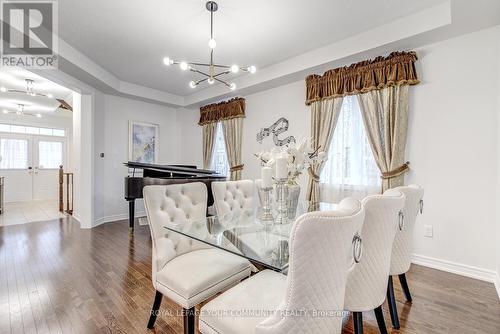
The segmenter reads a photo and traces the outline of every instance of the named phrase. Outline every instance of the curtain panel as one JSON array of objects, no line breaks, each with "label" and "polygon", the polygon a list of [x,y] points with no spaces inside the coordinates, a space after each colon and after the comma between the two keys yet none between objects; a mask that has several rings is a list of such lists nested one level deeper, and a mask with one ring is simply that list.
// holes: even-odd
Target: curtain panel
[{"label": "curtain panel", "polygon": [[212,158],[215,140],[216,125],[219,121],[222,126],[227,156],[230,168],[230,180],[240,180],[241,178],[243,167],[241,155],[242,147],[242,141],[243,119],[245,116],[245,98],[235,98],[230,100],[204,106],[200,108],[200,119],[198,124],[203,126],[203,159],[205,168],[209,168],[210,162]]},{"label": "curtain panel", "polygon": [[226,148],[227,156],[230,168],[230,180],[233,181],[237,180],[241,180],[242,172],[244,166],[241,159],[242,142],[243,118],[232,118],[221,122],[223,131],[225,144]]},{"label": "curtain panel", "polygon": [[217,123],[213,122],[202,125],[202,136],[203,144],[202,142],[203,154],[203,169],[209,169],[213,154],[214,148]]},{"label": "curtain panel", "polygon": [[408,101],[409,89],[409,85],[400,85],[372,91],[358,95],[359,102],[364,124],[371,148],[376,162],[381,172],[382,184],[382,192],[388,189],[399,186],[404,184],[404,174],[409,168],[409,162],[405,162],[405,153],[408,124],[408,116],[409,106]]},{"label": "curtain panel", "polygon": [[372,60],[363,61],[349,66],[333,69],[326,72],[322,75],[311,75],[306,78],[306,105],[310,105],[314,102],[320,100],[348,95],[359,94],[388,87],[402,85],[414,85],[419,83],[415,66],[415,63],[418,58],[415,52],[394,52],[386,57],[378,57]]},{"label": "curtain panel", "polygon": [[[311,145],[313,150],[321,149],[327,154],[330,147],[331,140],[335,129],[342,106],[343,98],[340,97],[320,101],[316,101],[311,104]],[[308,188],[306,194],[306,199],[313,202],[320,202],[320,175],[325,162],[314,161],[309,169],[309,175]]]}]

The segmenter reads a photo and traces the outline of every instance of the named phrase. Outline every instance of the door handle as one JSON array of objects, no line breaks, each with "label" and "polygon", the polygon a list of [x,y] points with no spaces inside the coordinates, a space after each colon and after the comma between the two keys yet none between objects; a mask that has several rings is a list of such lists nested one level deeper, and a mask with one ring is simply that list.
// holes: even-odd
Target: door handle
[{"label": "door handle", "polygon": [[30,166],[29,165],[28,170],[29,174],[33,174],[32,173],[33,168]]}]

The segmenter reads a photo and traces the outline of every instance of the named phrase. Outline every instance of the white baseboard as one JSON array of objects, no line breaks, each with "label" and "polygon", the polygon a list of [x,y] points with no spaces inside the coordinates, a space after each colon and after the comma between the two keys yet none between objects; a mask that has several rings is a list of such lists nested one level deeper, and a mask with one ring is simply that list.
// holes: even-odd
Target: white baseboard
[{"label": "white baseboard", "polygon": [[488,282],[493,283],[495,286],[500,299],[500,279],[499,275],[496,271],[458,263],[450,261],[433,258],[416,254],[413,254],[412,259],[412,263],[439,270],[449,272],[455,274]]},{"label": "white baseboard", "polygon": [[499,298],[500,300],[500,273],[497,273],[495,283],[494,281],[495,285]]},{"label": "white baseboard", "polygon": [[[100,219],[95,220],[93,226],[91,227],[95,227],[105,223],[113,222],[127,219],[127,221],[129,217],[128,214],[117,214],[119,215],[114,215],[98,218]],[[135,214],[135,218],[138,218],[146,216],[146,214],[143,210],[143,212],[136,212]]]}]

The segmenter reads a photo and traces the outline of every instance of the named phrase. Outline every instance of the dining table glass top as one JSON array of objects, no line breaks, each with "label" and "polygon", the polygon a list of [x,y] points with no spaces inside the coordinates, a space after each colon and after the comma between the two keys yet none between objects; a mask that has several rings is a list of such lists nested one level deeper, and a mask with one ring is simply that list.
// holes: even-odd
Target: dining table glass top
[{"label": "dining table glass top", "polygon": [[306,212],[335,210],[337,204],[323,203],[300,202],[295,217],[282,224],[278,224],[273,221],[263,220],[260,208],[227,214],[223,216],[210,216],[199,219],[193,219],[187,222],[176,224],[169,223],[164,225],[165,229],[245,258],[255,264],[280,272],[288,268],[289,254],[289,240],[293,224],[296,218]]}]

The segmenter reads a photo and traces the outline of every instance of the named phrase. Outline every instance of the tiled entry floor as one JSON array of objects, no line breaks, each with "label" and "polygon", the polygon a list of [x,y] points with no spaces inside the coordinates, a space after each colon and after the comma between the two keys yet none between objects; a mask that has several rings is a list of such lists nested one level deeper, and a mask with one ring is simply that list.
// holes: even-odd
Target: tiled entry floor
[{"label": "tiled entry floor", "polygon": [[5,203],[4,213],[0,215],[0,226],[14,225],[35,222],[51,220],[65,217],[66,216],[58,211],[58,200],[35,200],[37,201],[15,202]]}]

